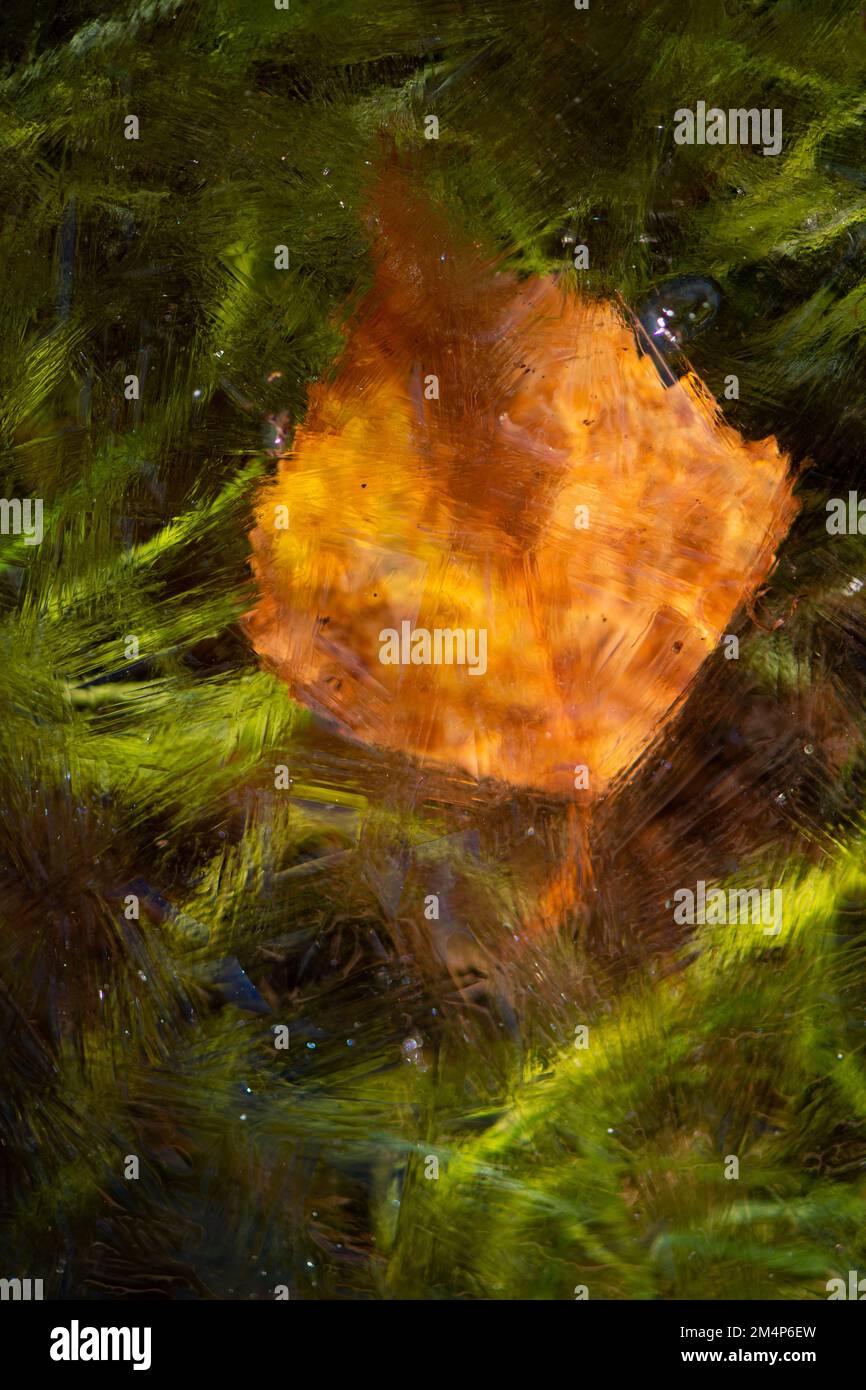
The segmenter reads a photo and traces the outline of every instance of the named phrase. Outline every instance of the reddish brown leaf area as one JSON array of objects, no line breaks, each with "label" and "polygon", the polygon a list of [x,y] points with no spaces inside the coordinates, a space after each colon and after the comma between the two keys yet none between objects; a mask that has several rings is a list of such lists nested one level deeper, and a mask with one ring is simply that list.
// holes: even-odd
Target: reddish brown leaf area
[{"label": "reddish brown leaf area", "polygon": [[[308,415],[260,500],[253,540],[261,600],[249,620],[254,646],[300,700],[367,742],[521,785],[574,794],[576,768],[586,766],[592,796],[635,758],[688,686],[734,612],[764,579],[795,511],[785,460],[773,439],[747,443],[727,424],[694,374],[667,388],[614,307],[568,294],[553,278],[520,281],[459,240],[399,170],[382,174],[375,199],[378,246],[374,287],[348,331],[345,353],[334,380],[311,388]],[[486,661],[470,664],[415,664],[382,664],[385,633],[422,629],[486,635]]]}]

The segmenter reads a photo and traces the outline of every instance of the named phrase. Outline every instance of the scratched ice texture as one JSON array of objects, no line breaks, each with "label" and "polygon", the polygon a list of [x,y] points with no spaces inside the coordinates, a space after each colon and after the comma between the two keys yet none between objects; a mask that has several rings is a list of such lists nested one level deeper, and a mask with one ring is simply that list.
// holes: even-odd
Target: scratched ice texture
[{"label": "scratched ice texture", "polygon": [[[46,1297],[105,1299],[543,1299],[826,1298],[827,1280],[866,1266],[861,1194],[865,1159],[864,554],[858,488],[866,494],[864,28],[854,1],[604,4],[337,0],[279,8],[246,0],[6,0],[0,18],[0,719],[0,1278],[43,1279]],[[782,148],[676,143],[675,112],[699,105],[782,110]],[[681,894],[781,892],[779,933],[752,919],[678,921]],[[827,530],[834,498],[847,524]]]}]

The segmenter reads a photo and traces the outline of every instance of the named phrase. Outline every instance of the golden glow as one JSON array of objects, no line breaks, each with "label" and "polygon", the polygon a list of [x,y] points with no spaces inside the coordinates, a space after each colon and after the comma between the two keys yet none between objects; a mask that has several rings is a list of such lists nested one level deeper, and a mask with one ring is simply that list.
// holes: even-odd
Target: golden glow
[{"label": "golden glow", "polygon": [[[491,267],[476,249],[459,244],[397,171],[384,173],[375,199],[379,257],[374,287],[347,335],[345,355],[334,381],[311,388],[307,418],[260,498],[253,542],[261,599],[248,623],[256,649],[302,701],[364,741],[515,783],[573,795],[575,766],[589,767],[589,793],[596,794],[638,755],[724,632],[731,615],[763,579],[796,509],[775,440],[749,444],[725,423],[694,375],[666,389],[614,307],[569,295],[552,279],[520,281]],[[466,666],[380,664],[380,633],[406,621],[416,628],[487,629],[487,671],[473,677]]]}]

